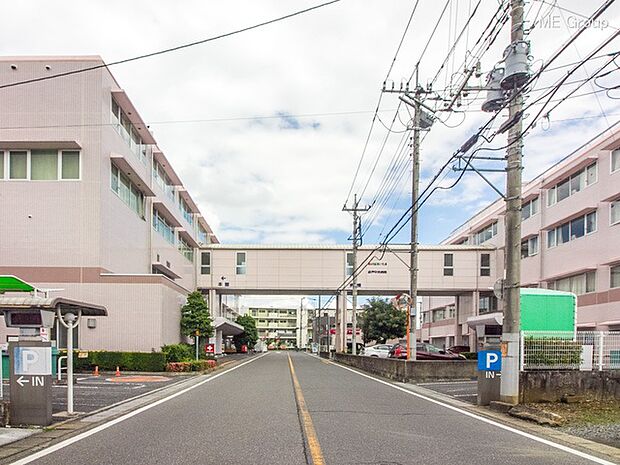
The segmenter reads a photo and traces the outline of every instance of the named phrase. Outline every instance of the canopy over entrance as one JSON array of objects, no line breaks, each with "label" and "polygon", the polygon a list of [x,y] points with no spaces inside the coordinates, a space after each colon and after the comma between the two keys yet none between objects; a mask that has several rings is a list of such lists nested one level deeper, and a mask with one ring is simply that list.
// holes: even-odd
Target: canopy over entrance
[{"label": "canopy over entrance", "polygon": [[53,311],[59,310],[62,315],[69,313],[78,314],[80,311],[82,316],[107,316],[107,309],[103,306],[77,301],[61,297],[55,297],[51,298],[30,296],[26,297],[18,296],[0,296],[0,315],[9,312],[17,312],[22,311],[26,312],[35,309]]}]

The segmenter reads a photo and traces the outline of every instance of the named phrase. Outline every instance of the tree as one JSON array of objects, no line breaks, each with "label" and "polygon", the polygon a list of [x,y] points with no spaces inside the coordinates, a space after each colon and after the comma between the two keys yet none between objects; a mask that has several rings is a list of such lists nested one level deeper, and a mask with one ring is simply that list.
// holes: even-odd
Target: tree
[{"label": "tree", "polygon": [[207,304],[201,292],[195,291],[187,295],[187,302],[181,309],[181,333],[185,336],[189,336],[194,337],[198,334],[200,345],[200,338],[207,338],[213,336],[213,330],[212,321]]},{"label": "tree", "polygon": [[253,348],[258,339],[258,332],[256,326],[255,320],[251,315],[247,314],[248,315],[238,316],[236,320],[237,323],[244,327],[244,331],[242,334],[234,336],[233,341],[238,350],[240,350],[242,345],[246,345],[249,350]]},{"label": "tree", "polygon": [[363,314],[363,318],[360,326],[363,332],[363,338],[365,343],[372,341],[376,341],[384,344],[386,340],[401,337],[406,333],[406,322],[407,318],[406,311],[396,309],[386,300],[372,298],[365,307]]}]

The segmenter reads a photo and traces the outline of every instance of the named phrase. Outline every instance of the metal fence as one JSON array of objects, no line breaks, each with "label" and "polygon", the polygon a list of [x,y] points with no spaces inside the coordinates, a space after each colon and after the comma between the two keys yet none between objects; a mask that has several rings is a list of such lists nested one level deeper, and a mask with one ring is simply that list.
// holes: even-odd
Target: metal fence
[{"label": "metal fence", "polygon": [[521,352],[520,363],[521,371],[528,370],[558,369],[573,370],[607,370],[620,369],[620,331],[578,331],[574,332],[550,331],[528,331],[521,333]]}]

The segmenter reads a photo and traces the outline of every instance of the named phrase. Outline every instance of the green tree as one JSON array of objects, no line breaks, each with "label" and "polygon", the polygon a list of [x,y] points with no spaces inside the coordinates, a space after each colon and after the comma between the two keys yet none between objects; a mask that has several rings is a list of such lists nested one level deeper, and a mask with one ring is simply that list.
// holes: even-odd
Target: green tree
[{"label": "green tree", "polygon": [[376,341],[384,344],[386,340],[401,337],[406,333],[406,312],[395,308],[386,300],[372,298],[364,308],[363,317],[360,326],[363,332],[363,338],[365,343],[372,341]]},{"label": "green tree", "polygon": [[207,304],[201,292],[195,291],[187,295],[187,302],[181,309],[181,333],[186,336],[196,337],[197,331],[199,336],[199,345],[202,338],[204,340],[213,335],[213,328],[212,321]]},{"label": "green tree", "polygon": [[256,323],[254,319],[251,315],[247,314],[248,315],[238,316],[236,320],[237,323],[244,327],[244,331],[242,334],[234,336],[233,341],[238,350],[240,350],[242,345],[247,345],[248,349],[252,349],[257,341],[258,339],[258,332],[256,327]]}]

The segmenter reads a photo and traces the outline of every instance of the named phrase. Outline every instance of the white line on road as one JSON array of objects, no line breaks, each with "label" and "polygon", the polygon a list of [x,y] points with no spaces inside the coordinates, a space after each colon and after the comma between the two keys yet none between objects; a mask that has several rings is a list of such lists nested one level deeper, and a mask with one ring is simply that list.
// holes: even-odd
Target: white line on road
[{"label": "white line on road", "polygon": [[439,382],[417,383],[416,384],[416,385],[421,386],[428,386],[435,385],[440,386],[445,385],[449,386],[450,385],[454,385],[465,384],[469,385],[473,384],[477,384],[477,380],[473,380],[471,381],[461,381]]},{"label": "white line on road", "polygon": [[263,357],[268,354],[268,352],[242,363],[191,386],[153,403],[140,408],[85,432],[63,441],[17,461],[14,462],[10,465],[24,465],[32,462],[64,448],[79,441],[111,427],[141,413],[142,413],[190,391],[239,368],[255,361]]},{"label": "white line on road", "polygon": [[535,441],[552,447],[601,465],[616,465],[614,463],[577,450],[534,435],[503,424],[498,422],[445,403],[440,401],[406,389],[388,382],[350,368],[336,363],[331,363],[333,365],[390,387],[405,393],[444,407],[457,412],[461,414],[519,435]]}]

